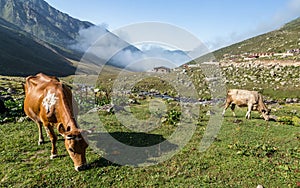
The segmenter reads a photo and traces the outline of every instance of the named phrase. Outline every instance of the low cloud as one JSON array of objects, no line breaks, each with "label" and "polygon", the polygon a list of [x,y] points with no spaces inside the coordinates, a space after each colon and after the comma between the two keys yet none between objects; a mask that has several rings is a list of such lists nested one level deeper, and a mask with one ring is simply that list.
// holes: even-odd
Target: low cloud
[{"label": "low cloud", "polygon": [[[105,27],[101,26],[94,26],[89,28],[80,30],[79,35],[77,39],[77,43],[72,45],[71,48],[85,52],[85,56],[92,56],[92,58],[85,58],[88,59],[93,59],[93,64],[103,65],[108,64],[127,69],[135,71],[148,71],[152,69],[157,66],[166,66],[172,68],[179,66],[191,60],[188,55],[184,52],[179,50],[170,50],[155,44],[147,44],[141,45],[141,48],[139,49],[132,45],[126,42],[114,34],[108,31]],[[126,32],[122,34],[126,37]]]},{"label": "low cloud", "polygon": [[98,26],[93,26],[85,29],[81,29],[78,34],[79,34],[77,38],[76,39],[77,43],[71,45],[70,47],[73,49],[75,49],[83,52],[87,51],[89,47],[93,45],[100,37],[107,33],[107,31],[105,25],[100,25]]}]

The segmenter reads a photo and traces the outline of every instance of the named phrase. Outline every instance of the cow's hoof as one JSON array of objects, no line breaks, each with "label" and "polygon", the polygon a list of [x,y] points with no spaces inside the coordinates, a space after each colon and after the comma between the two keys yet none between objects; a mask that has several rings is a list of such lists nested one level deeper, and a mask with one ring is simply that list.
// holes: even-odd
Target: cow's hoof
[{"label": "cow's hoof", "polygon": [[40,145],[44,144],[44,141],[38,141],[38,145]]},{"label": "cow's hoof", "polygon": [[50,157],[50,159],[53,159],[58,157],[58,155],[56,154],[52,154]]}]

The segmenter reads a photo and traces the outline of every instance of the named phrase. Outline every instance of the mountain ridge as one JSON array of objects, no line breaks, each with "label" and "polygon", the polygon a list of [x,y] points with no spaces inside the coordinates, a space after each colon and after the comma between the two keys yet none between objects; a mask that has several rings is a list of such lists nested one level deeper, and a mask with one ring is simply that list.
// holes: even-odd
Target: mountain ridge
[{"label": "mountain ridge", "polygon": [[25,31],[32,34],[38,38],[46,41],[50,43],[60,44],[64,46],[77,38],[79,30],[93,26],[95,25],[86,21],[81,21],[77,19],[71,17],[67,14],[61,12],[52,7],[46,2],[42,0],[0,0],[0,16],[7,21],[16,25]]},{"label": "mountain ridge", "polygon": [[[79,31],[96,26],[88,21],[81,21],[57,10],[51,6],[46,2],[42,0],[0,0],[0,54],[0,61],[2,65],[0,72],[1,75],[7,75],[24,76],[41,72],[52,75],[61,76],[71,75],[76,73],[76,61],[79,62],[84,54],[84,52],[74,48],[71,46],[78,43]],[[115,41],[122,40],[111,33]],[[134,50],[130,46],[125,50]],[[105,32],[110,33],[108,30],[104,29]],[[90,70],[84,70],[86,73]]]}]

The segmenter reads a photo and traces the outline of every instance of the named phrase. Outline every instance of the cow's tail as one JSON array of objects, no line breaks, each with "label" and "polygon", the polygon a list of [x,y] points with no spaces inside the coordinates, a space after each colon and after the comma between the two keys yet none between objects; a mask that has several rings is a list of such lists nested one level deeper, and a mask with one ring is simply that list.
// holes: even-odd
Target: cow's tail
[{"label": "cow's tail", "polygon": [[225,107],[227,103],[228,98],[230,91],[231,90],[227,90],[227,91],[224,102],[222,105],[222,107]]}]

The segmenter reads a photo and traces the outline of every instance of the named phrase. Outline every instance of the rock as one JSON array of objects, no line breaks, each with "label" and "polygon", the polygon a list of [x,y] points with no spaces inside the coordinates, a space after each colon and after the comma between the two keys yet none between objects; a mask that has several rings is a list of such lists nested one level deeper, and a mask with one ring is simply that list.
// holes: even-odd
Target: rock
[{"label": "rock", "polygon": [[9,94],[16,94],[16,92],[17,94],[16,89],[12,88],[8,88],[7,91]]},{"label": "rock", "polygon": [[24,116],[26,117],[21,117],[16,121],[19,123],[21,123],[28,119],[28,116]]},{"label": "rock", "polygon": [[262,185],[258,185],[257,188],[263,188],[263,186]]},{"label": "rock", "polygon": [[206,115],[209,116],[211,115],[211,111],[210,110],[206,112]]},{"label": "rock", "polygon": [[290,98],[288,98],[284,101],[287,103],[292,103],[294,101]]},{"label": "rock", "polygon": [[273,69],[272,71],[271,69],[270,74],[272,77],[276,76],[276,74]]},{"label": "rock", "polygon": [[113,109],[110,109],[110,112],[115,112],[122,111],[126,111],[124,107],[124,106],[113,105],[113,108],[112,106]]},{"label": "rock", "polygon": [[130,99],[128,101],[129,104],[141,104],[134,98]]},{"label": "rock", "polygon": [[98,112],[100,110],[98,109],[100,108],[96,107],[92,109],[87,112],[87,114],[92,113]]}]

